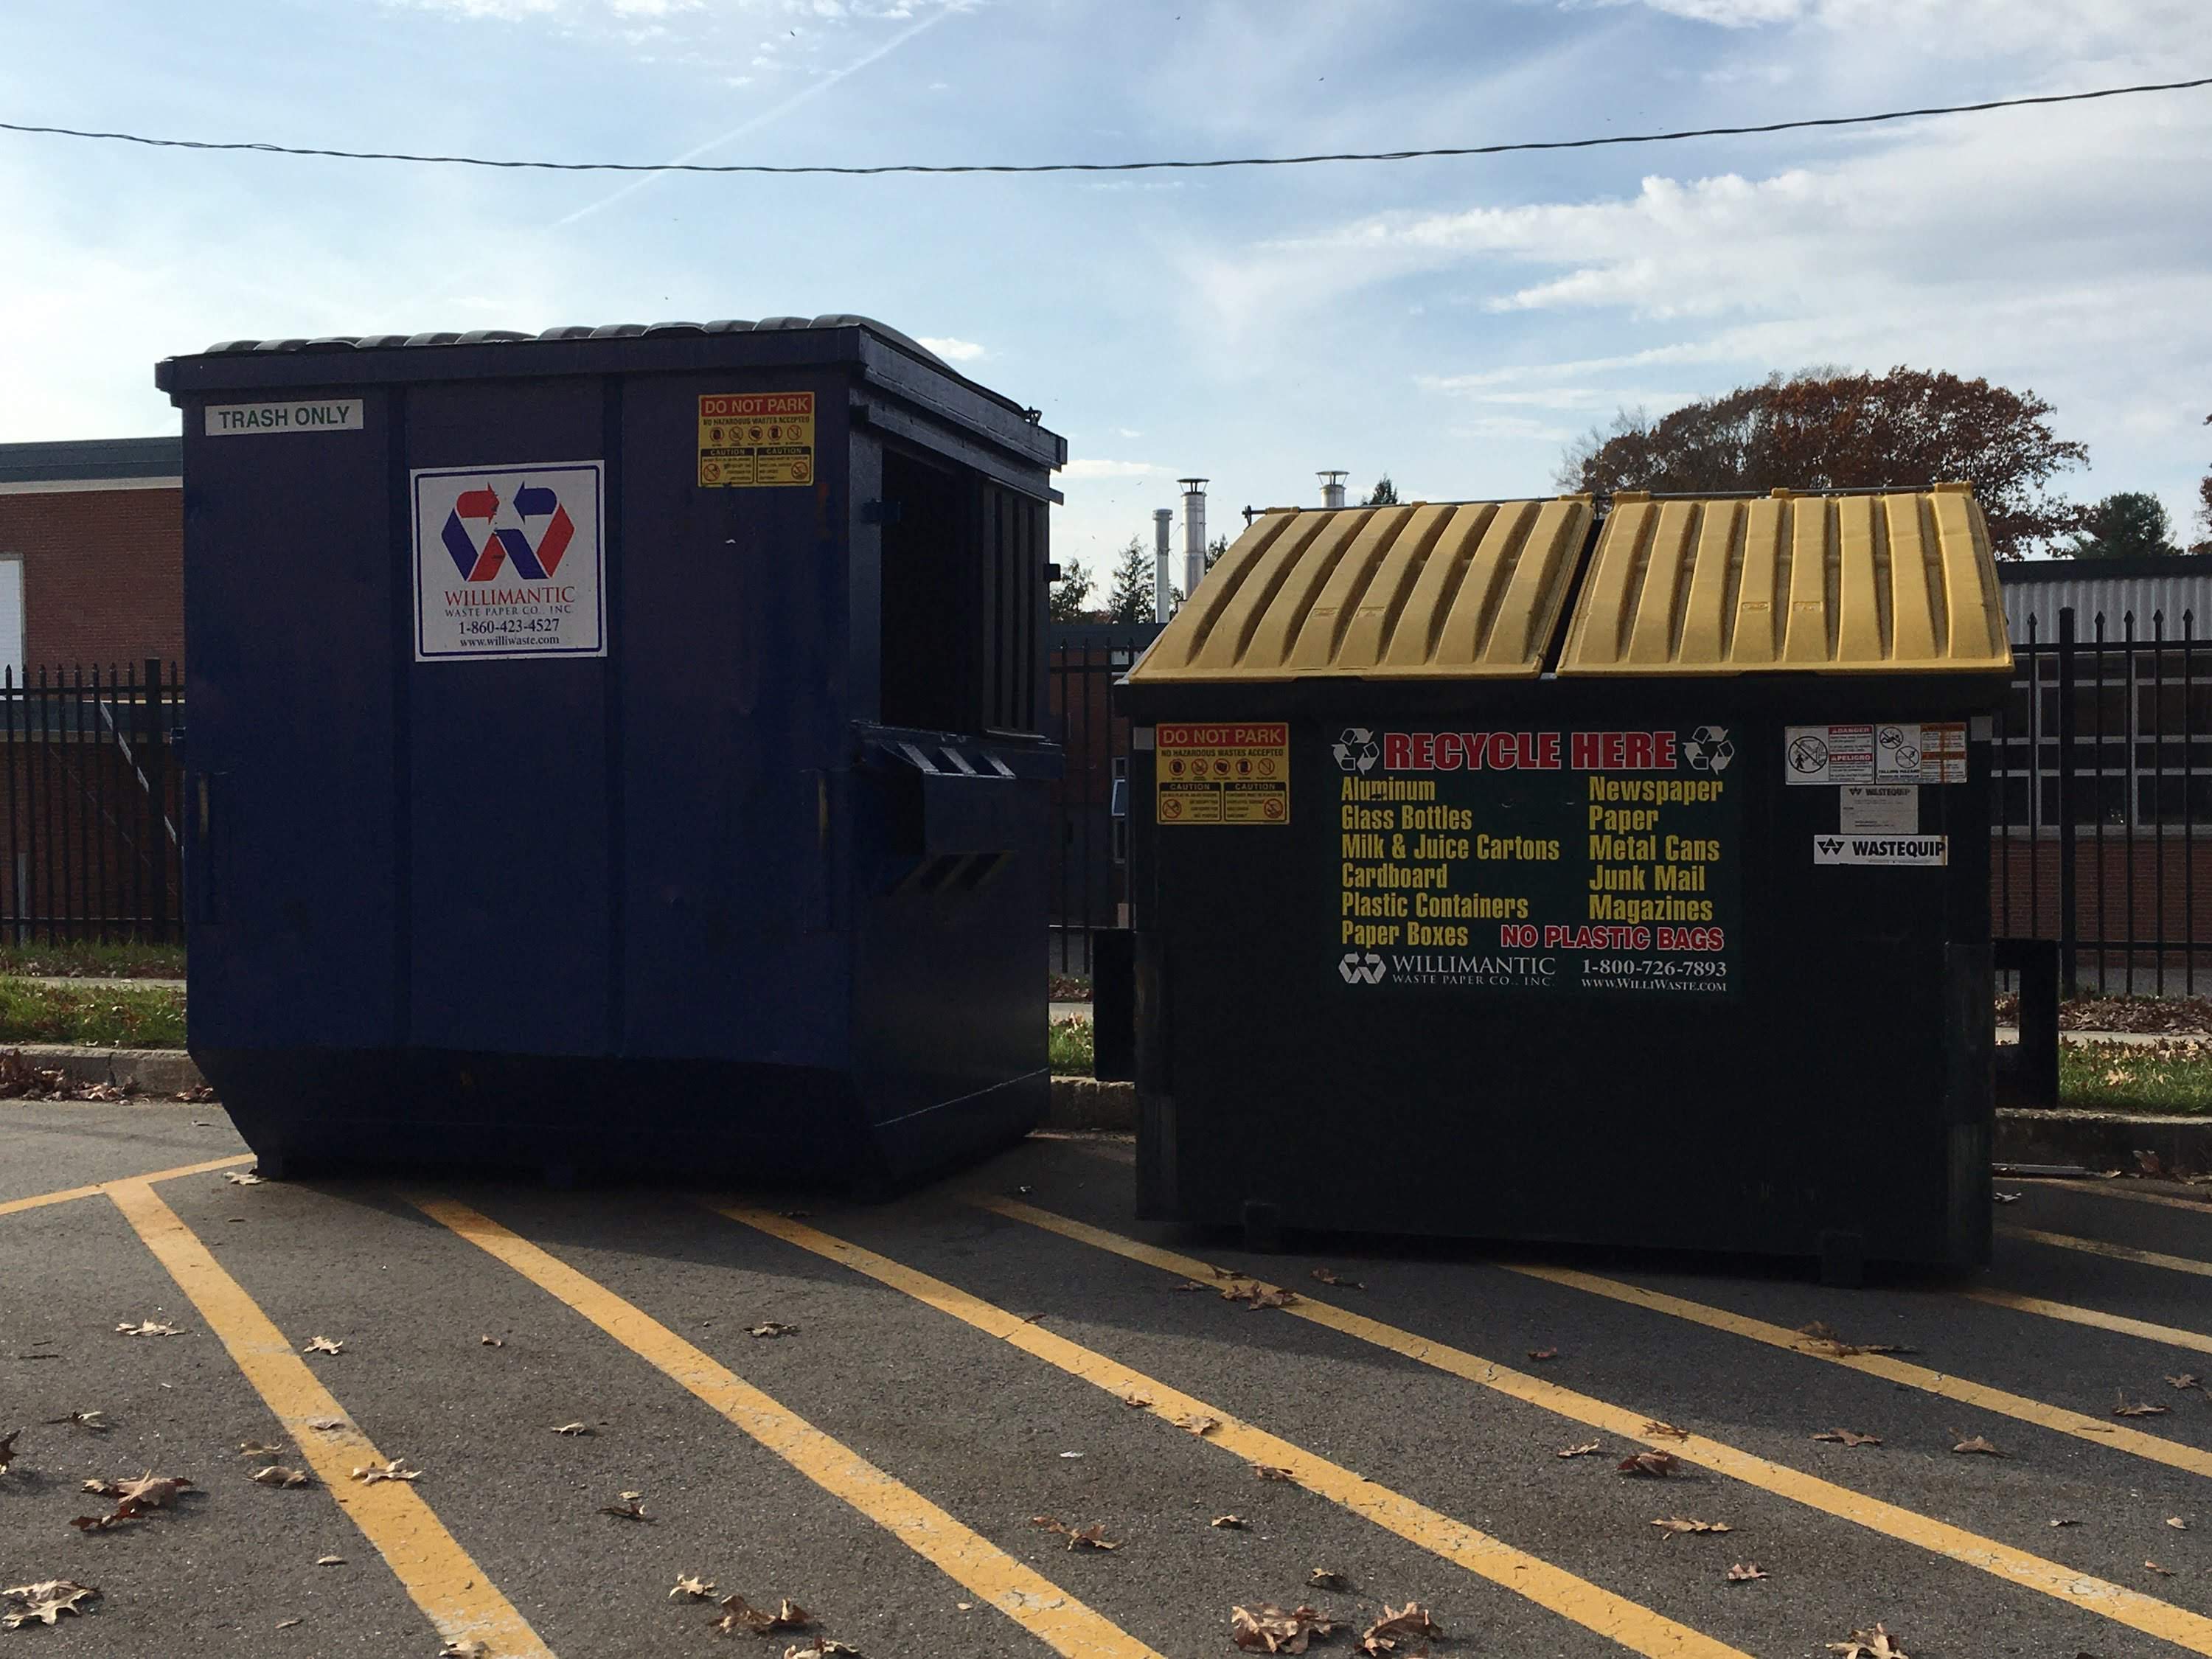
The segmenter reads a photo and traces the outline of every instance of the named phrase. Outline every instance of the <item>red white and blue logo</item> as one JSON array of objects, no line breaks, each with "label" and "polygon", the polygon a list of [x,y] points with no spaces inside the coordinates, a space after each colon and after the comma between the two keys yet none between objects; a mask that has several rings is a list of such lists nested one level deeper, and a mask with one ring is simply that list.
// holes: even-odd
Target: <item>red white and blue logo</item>
[{"label": "red white and blue logo", "polygon": [[606,655],[603,581],[604,462],[593,460],[518,466],[422,469],[411,472],[417,660]]},{"label": "red white and blue logo", "polygon": [[489,484],[459,493],[447,517],[440,537],[464,581],[474,583],[495,582],[506,574],[521,581],[543,581],[556,575],[574,535],[575,526],[555,488],[542,483],[518,485],[502,500],[501,490]]}]

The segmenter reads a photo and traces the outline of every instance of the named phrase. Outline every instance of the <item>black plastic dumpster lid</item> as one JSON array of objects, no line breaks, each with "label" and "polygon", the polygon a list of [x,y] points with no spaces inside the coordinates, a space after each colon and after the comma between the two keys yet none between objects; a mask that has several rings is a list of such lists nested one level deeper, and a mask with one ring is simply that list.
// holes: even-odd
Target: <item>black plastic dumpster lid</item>
[{"label": "black plastic dumpster lid", "polygon": [[1559,671],[1562,676],[1705,676],[1763,672],[2008,672],[2012,664],[1995,566],[1982,511],[1966,483],[1940,483],[1923,490],[1822,495],[1778,490],[1766,498],[1653,499],[1641,493],[1616,495],[1574,608]]},{"label": "black plastic dumpster lid", "polygon": [[1226,553],[1128,676],[1133,683],[1288,681],[1311,678],[1534,678],[1540,674],[1595,515],[1589,496],[1547,500],[1313,510],[1278,508],[1261,515]]}]

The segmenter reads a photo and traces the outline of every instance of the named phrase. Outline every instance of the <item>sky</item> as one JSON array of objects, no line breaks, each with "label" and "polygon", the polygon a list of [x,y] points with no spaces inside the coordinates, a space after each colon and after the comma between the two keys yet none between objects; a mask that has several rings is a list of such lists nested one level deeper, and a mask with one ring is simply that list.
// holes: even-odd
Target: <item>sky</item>
[{"label": "sky", "polygon": [[[1237,530],[1243,507],[1318,502],[1317,470],[1346,470],[1357,500],[1386,471],[1407,500],[1548,495],[1566,444],[1624,407],[1653,411],[1806,365],[1944,369],[2040,393],[2092,463],[2060,481],[2072,496],[2155,490],[2188,540],[2212,456],[2212,89],[1860,128],[1516,156],[1123,176],[627,179],[165,150],[0,133],[0,441],[174,432],[153,363],[228,338],[860,312],[925,340],[972,378],[1031,406],[1071,442],[1053,549],[1100,571],[1191,474],[1210,477],[1211,527]],[[1425,147],[1737,125],[2212,74],[2203,0],[0,0],[0,118],[210,139],[548,158],[839,163],[1104,161]]]}]

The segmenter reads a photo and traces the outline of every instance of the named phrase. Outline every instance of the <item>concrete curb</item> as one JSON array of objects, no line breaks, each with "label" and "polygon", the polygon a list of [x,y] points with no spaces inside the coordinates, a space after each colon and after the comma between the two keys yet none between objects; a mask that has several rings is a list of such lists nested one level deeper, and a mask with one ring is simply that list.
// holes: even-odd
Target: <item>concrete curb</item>
[{"label": "concrete curb", "polygon": [[204,1079],[187,1052],[180,1050],[87,1048],[70,1044],[0,1044],[0,1052],[18,1051],[28,1065],[40,1069],[59,1069],[72,1084],[114,1085],[144,1097],[166,1097],[204,1085]]},{"label": "concrete curb", "polygon": [[1057,1130],[1134,1130],[1137,1114],[1135,1085],[1127,1082],[1102,1082],[1091,1078],[1060,1075],[1052,1078],[1051,1105],[1043,1127]]},{"label": "concrete curb", "polygon": [[2092,1170],[2135,1170],[2138,1152],[2152,1152],[2169,1170],[2196,1172],[2212,1170],[2212,1118],[2024,1109],[2001,1109],[1997,1111],[1993,1158],[2000,1164],[2077,1164]]}]

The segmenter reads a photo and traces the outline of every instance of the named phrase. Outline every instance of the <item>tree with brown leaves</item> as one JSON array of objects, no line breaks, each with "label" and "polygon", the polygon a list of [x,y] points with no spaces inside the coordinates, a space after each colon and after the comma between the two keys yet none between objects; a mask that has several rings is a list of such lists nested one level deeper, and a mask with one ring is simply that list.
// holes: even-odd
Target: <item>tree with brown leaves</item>
[{"label": "tree with brown leaves", "polygon": [[2081,508],[2047,493],[2052,477],[2088,460],[2085,445],[2057,437],[2051,426],[2051,405],[2031,392],[2016,392],[1982,380],[1899,366],[1882,375],[1814,369],[1693,402],[1655,420],[1641,411],[1622,411],[1610,428],[1595,428],[1568,450],[1557,477],[1563,489],[1606,495],[1629,489],[1665,493],[1763,493],[1778,487],[1812,490],[1918,485],[1954,479],[1971,482],[1983,507],[1996,556],[2014,559],[2080,526]]}]

